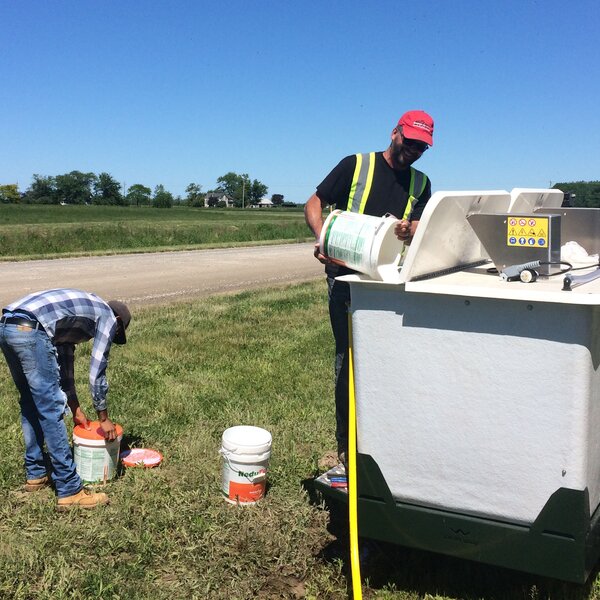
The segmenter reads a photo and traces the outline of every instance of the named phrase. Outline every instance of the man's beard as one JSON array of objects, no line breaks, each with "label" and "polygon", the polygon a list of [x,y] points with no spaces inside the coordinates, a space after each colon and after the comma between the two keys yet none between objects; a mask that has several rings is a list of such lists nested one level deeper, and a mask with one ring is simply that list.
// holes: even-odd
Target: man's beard
[{"label": "man's beard", "polygon": [[390,155],[392,163],[395,169],[403,170],[409,167],[417,160],[421,157],[421,153],[412,150],[401,144],[396,144],[391,142]]},{"label": "man's beard", "polygon": [[417,157],[412,158],[401,145],[392,145],[391,153],[392,163],[395,169],[404,169],[408,167],[415,161]]}]

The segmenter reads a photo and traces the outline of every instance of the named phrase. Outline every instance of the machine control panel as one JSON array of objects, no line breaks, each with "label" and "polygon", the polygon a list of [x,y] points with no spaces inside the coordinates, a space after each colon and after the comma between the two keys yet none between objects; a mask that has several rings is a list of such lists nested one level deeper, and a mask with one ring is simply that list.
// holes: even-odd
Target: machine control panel
[{"label": "machine control panel", "polygon": [[492,214],[477,213],[466,216],[468,221],[500,273],[512,265],[518,265],[539,261],[539,266],[535,268],[540,275],[549,275],[560,270],[561,232],[560,215],[539,213],[531,214]]}]

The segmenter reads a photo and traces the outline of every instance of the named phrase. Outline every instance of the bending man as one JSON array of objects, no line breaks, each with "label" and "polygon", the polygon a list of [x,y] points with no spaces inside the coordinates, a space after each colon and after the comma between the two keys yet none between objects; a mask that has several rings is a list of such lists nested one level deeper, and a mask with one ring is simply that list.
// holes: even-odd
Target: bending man
[{"label": "bending man", "polygon": [[106,375],[107,362],[112,343],[126,344],[125,331],[131,319],[130,313],[126,305],[118,301],[105,302],[96,295],[75,289],[56,289],[33,293],[5,307],[0,322],[0,345],[20,395],[21,420],[25,446],[26,491],[34,491],[50,484],[43,450],[44,442],[49,456],[52,478],[56,491],[59,509],[77,506],[89,508],[109,502],[105,493],[91,493],[84,487],[75,467],[63,417],[68,403],[75,424],[89,428],[88,420],[80,407],[75,387],[74,374],[75,344],[93,339],[89,377],[92,399],[106,440],[114,440],[116,436],[115,424],[109,419],[106,401],[108,386]]}]

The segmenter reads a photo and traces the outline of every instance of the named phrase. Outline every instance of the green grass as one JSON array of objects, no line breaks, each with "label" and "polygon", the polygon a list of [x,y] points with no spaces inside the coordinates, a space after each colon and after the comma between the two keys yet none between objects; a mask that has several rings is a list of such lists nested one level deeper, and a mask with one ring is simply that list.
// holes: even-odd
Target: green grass
[{"label": "green grass", "polygon": [[233,223],[239,220],[242,214],[244,221],[277,221],[283,216],[303,219],[302,207],[279,209],[216,209],[192,208],[184,206],[177,206],[170,209],[158,209],[150,207],[125,207],[94,205],[70,205],[0,204],[0,225],[59,223],[108,222],[123,220],[133,220],[157,222],[166,221],[193,221]]},{"label": "green grass", "polygon": [[[111,416],[123,425],[127,443],[159,449],[165,457],[161,467],[150,470],[127,469],[106,487],[112,504],[86,513],[55,513],[51,490],[26,495],[18,490],[23,480],[19,412],[15,391],[5,364],[0,365],[0,597],[19,600],[104,599],[228,599],[232,600],[290,598],[347,599],[346,522],[323,508],[302,486],[315,475],[317,457],[333,446],[332,342],[327,315],[325,283],[315,283],[206,299],[192,303],[135,310],[127,346],[114,348],[109,369]],[[365,598],[408,600],[600,599],[599,581],[580,587],[417,551],[383,546],[372,549],[363,568]],[[254,507],[238,507],[227,504],[220,495],[221,472],[218,452],[223,431],[234,424],[251,424],[267,428],[273,435],[272,456],[268,472],[269,488],[265,499]],[[90,346],[82,345],[77,360],[77,381],[84,408],[90,409],[86,380]]]},{"label": "green grass", "polygon": [[162,209],[127,207],[78,206],[0,205],[0,260],[9,260],[82,255],[217,247],[263,243],[304,241],[310,237],[301,209],[196,209],[185,207]]}]

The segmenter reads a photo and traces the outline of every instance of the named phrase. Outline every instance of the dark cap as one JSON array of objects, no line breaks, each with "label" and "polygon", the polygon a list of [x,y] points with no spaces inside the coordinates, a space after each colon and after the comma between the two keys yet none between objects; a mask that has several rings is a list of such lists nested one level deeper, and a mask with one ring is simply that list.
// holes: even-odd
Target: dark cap
[{"label": "dark cap", "polygon": [[121,302],[116,300],[112,300],[107,303],[111,308],[115,316],[120,318],[121,326],[117,328],[113,341],[118,344],[126,344],[126,339],[125,331],[127,328],[131,320],[131,315],[127,306]]}]

